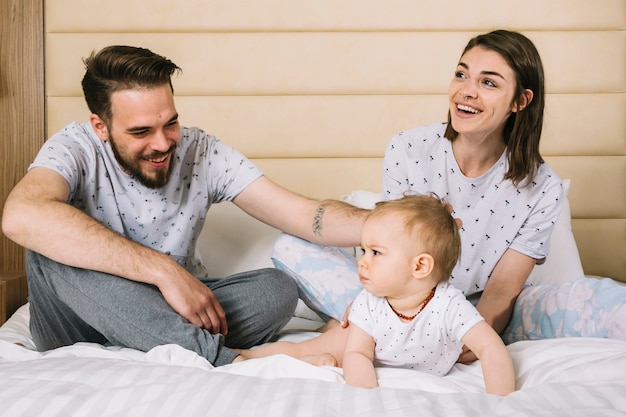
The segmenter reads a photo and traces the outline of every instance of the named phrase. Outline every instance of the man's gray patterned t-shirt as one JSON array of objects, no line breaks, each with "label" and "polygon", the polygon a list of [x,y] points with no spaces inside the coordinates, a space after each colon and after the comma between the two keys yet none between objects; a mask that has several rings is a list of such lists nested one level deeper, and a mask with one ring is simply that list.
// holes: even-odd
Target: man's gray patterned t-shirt
[{"label": "man's gray patterned t-shirt", "polygon": [[206,272],[196,248],[196,242],[204,224],[206,214],[211,204],[233,199],[251,183],[262,175],[261,171],[244,156],[236,150],[198,128],[181,127],[181,136],[172,163],[172,172],[169,181],[163,188],[149,189],[120,169],[108,142],[103,142],[96,136],[89,123],[80,124],[72,123],[51,137],[42,148],[29,169],[36,167],[45,167],[53,170],[65,178],[70,187],[69,203],[97,220],[111,229],[132,240],[171,256],[195,276],[205,276]]}]

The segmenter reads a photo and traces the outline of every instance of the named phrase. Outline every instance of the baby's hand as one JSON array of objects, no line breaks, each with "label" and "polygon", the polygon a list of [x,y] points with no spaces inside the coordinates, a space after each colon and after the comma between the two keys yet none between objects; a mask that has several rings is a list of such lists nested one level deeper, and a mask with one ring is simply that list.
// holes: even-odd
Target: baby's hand
[{"label": "baby's hand", "polygon": [[340,322],[335,319],[331,319],[324,325],[316,329],[317,332],[323,333],[339,325],[343,328],[347,328],[349,324],[348,318],[352,303],[351,302],[345,311],[341,321]]},{"label": "baby's hand", "polygon": [[345,311],[341,321],[340,323],[343,328],[347,328],[349,324],[348,317],[351,309],[352,303],[350,303]]},{"label": "baby's hand", "polygon": [[464,345],[462,349],[462,351],[458,359],[457,358],[457,363],[459,363],[467,365],[472,363],[477,360],[477,356],[466,346]]}]

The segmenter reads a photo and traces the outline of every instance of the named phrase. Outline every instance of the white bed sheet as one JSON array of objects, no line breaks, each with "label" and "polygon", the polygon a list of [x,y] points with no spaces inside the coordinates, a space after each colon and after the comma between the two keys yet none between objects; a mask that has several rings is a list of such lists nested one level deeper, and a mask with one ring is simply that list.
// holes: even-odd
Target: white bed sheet
[{"label": "white bed sheet", "polygon": [[[480,364],[458,365],[444,378],[407,370],[377,369],[381,389],[367,390],[345,386],[340,368],[315,366],[281,355],[215,368],[209,362],[193,353],[174,345],[161,346],[148,352],[83,343],[42,353],[29,349],[32,345],[28,332],[28,309],[24,305],[0,330],[0,416],[12,416],[301,416],[582,416],[597,417],[626,415],[626,341],[604,339],[576,338],[518,342],[509,346],[516,370],[518,391],[506,397],[484,394]],[[296,341],[315,336],[313,332],[292,330],[296,328],[313,329],[316,323],[299,318],[290,323],[291,330],[281,335],[283,339]]]}]

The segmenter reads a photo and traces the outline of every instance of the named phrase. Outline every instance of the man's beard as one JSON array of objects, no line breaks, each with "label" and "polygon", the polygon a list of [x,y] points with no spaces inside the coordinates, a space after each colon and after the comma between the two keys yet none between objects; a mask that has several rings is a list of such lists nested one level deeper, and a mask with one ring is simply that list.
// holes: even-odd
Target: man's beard
[{"label": "man's beard", "polygon": [[[147,157],[142,155],[134,159],[128,159],[123,157],[115,144],[114,138],[110,134],[109,138],[109,142],[114,155],[118,163],[123,170],[123,171],[148,188],[157,189],[166,185],[170,177],[173,161],[172,157],[176,148],[176,144],[172,145],[167,152],[162,153],[160,152],[149,155]],[[170,159],[168,165],[156,171],[154,177],[148,176],[143,173],[139,161],[141,159],[155,159],[166,155],[170,153]]]}]

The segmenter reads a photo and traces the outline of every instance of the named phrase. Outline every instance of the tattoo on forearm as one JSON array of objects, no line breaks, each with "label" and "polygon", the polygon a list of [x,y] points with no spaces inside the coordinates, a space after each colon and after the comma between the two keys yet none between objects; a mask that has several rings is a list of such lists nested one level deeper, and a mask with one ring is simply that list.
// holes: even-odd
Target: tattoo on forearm
[{"label": "tattoo on forearm", "polygon": [[322,204],[317,208],[313,221],[313,230],[314,234],[318,235],[321,234],[322,224],[322,219],[325,209],[324,205]]}]

